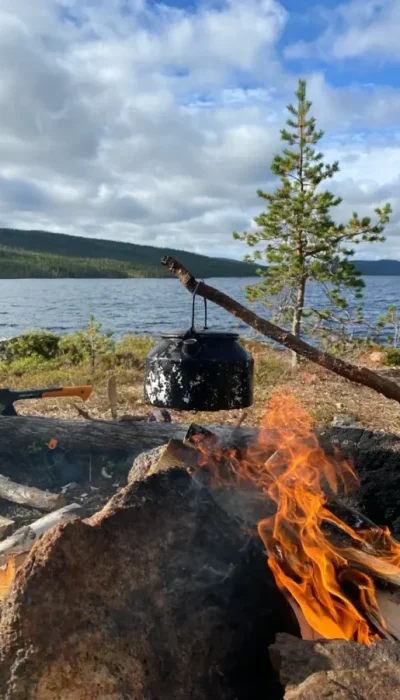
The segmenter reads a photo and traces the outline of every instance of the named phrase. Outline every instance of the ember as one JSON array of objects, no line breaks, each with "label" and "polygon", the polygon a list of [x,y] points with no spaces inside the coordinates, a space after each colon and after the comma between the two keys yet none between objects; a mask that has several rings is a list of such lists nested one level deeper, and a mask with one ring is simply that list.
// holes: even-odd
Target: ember
[{"label": "ember", "polygon": [[300,609],[310,627],[319,635],[329,639],[340,638],[369,644],[379,638],[378,630],[384,631],[388,628],[377,603],[374,578],[397,581],[400,574],[400,546],[392,539],[388,530],[356,523],[351,526],[335,514],[335,499],[337,494],[346,494],[358,487],[358,478],[349,464],[338,455],[331,459],[324,453],[312,431],[313,422],[293,397],[282,392],[273,396],[257,442],[248,447],[244,453],[222,451],[217,455],[208,453],[203,461],[209,468],[212,463],[214,478],[231,485],[231,476],[227,476],[226,466],[229,461],[229,471],[241,487],[250,481],[257,489],[261,498],[276,504],[276,512],[261,519],[258,523],[258,532],[268,552],[268,563],[280,588]]}]

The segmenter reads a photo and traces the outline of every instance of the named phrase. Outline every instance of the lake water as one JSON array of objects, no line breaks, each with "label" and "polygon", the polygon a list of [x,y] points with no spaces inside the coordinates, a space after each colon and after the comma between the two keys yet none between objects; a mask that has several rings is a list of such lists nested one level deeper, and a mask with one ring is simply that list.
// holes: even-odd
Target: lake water
[{"label": "lake water", "polygon": [[[50,330],[60,334],[69,333],[85,327],[90,313],[103,323],[104,329],[112,329],[118,337],[130,332],[157,335],[168,329],[188,329],[191,322],[191,297],[178,281],[173,279],[53,279],[25,280],[0,280],[0,338],[8,338],[22,333],[28,329],[38,328]],[[400,306],[400,277],[365,277],[366,287],[364,294],[364,307],[365,315],[373,324],[391,303]],[[228,330],[240,332],[243,336],[255,335],[253,331],[218,306],[208,304],[209,327],[215,330]],[[245,285],[254,283],[256,279],[221,278],[207,280],[207,283],[220,289],[239,301],[245,303]],[[198,298],[196,306],[196,319],[200,328],[203,320],[203,300]],[[323,307],[324,299],[312,288],[310,296]],[[263,306],[258,306],[254,310],[268,318],[268,310]]]}]

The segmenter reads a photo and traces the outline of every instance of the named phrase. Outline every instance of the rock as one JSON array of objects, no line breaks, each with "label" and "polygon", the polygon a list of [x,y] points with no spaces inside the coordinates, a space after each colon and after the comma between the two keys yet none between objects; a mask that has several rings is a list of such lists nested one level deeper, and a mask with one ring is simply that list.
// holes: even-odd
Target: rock
[{"label": "rock", "polygon": [[75,482],[70,482],[61,488],[61,493],[65,495],[78,488],[79,488],[79,485]]},{"label": "rock", "polygon": [[285,634],[278,634],[275,642],[270,648],[270,657],[285,690],[284,700],[344,700],[381,700],[385,698],[392,700],[400,700],[400,643],[381,641],[369,646],[341,640],[329,640],[307,641]]},{"label": "rock", "polygon": [[151,450],[139,454],[134,461],[128,475],[128,483],[133,483],[145,479],[153,464],[157,462],[166,446],[162,445]]},{"label": "rock", "polygon": [[374,351],[370,353],[369,358],[370,362],[374,364],[375,365],[384,365],[386,356],[384,352],[382,351]]},{"label": "rock", "polygon": [[0,623],[0,700],[169,700],[225,700],[258,700],[260,687],[270,700],[281,698],[280,686],[268,662],[268,648],[278,630],[297,632],[297,626],[285,600],[275,585],[260,544],[218,508],[206,490],[196,486],[185,471],[174,470],[128,486],[112,499],[103,510],[87,521],[78,521],[54,529],[36,544],[20,569],[5,601]]},{"label": "rock", "polygon": [[331,423],[332,427],[348,427],[346,428],[354,427],[358,427],[359,425],[357,417],[353,415],[347,414],[338,414],[334,416],[334,417]]}]

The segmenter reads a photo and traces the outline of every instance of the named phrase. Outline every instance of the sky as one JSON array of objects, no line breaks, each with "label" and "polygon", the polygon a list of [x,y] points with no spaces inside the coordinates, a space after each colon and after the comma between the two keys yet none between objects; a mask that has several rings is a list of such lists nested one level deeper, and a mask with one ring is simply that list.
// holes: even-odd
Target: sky
[{"label": "sky", "polygon": [[389,200],[394,208],[385,243],[357,247],[357,258],[400,258],[400,0],[273,0],[81,0],[0,0],[0,227],[38,229],[159,246],[169,246],[215,256],[241,258],[246,248],[232,238],[232,231],[247,229],[266,203],[257,197],[257,189],[274,190],[275,182],[269,168],[273,155],[280,150],[279,131],[287,117],[286,105],[291,102],[299,77],[306,78],[314,115],[325,134],[321,146],[327,161],[340,160],[340,172],[328,185],[344,202],[335,212],[336,221],[345,221],[356,210],[361,216],[373,215],[374,208]]}]

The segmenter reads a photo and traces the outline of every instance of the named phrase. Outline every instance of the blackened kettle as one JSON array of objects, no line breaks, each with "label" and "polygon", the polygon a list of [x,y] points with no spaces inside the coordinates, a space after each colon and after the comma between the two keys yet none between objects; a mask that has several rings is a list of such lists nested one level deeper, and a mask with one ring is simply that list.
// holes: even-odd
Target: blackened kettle
[{"label": "blackened kettle", "polygon": [[190,411],[214,411],[240,409],[250,406],[253,402],[254,359],[238,341],[239,335],[235,333],[212,332],[207,329],[207,320],[203,331],[197,331],[194,327],[194,308],[193,306],[192,327],[187,331],[172,331],[162,334],[161,340],[147,356],[145,362],[144,394],[146,403],[159,407]]}]

